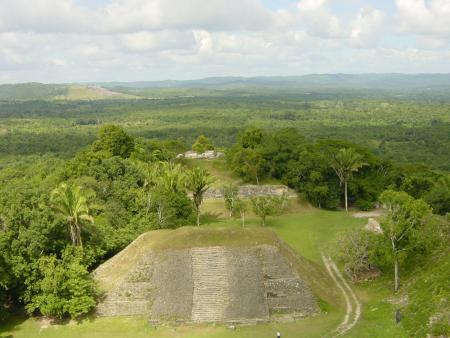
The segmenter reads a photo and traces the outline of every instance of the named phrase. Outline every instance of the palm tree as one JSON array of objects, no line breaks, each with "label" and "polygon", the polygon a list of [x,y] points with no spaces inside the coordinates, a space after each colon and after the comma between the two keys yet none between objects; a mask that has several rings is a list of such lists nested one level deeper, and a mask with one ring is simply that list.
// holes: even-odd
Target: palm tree
[{"label": "palm tree", "polygon": [[184,191],[184,180],[185,178],[183,174],[183,169],[180,164],[176,164],[169,162],[161,162],[159,168],[158,176],[159,175],[156,179],[156,184],[166,191],[179,192]]},{"label": "palm tree", "polygon": [[187,174],[186,179],[186,186],[188,190],[192,192],[192,196],[195,209],[196,213],[196,218],[197,226],[201,225],[200,224],[200,206],[203,200],[203,196],[205,191],[209,188],[210,184],[214,182],[215,178],[209,174],[207,170],[199,167],[195,167]]},{"label": "palm tree", "polygon": [[80,186],[69,185],[63,182],[59,187],[54,189],[52,192],[50,201],[53,209],[65,217],[68,224],[71,238],[73,245],[82,247],[81,227],[84,222],[93,222],[93,217],[89,215],[89,209],[87,199],[82,193]]},{"label": "palm tree", "polygon": [[345,207],[346,211],[348,211],[348,197],[347,188],[348,182],[353,178],[353,172],[358,172],[356,171],[367,163],[362,162],[363,156],[355,151],[353,148],[342,148],[333,156],[332,160],[331,165],[334,170],[340,181],[341,186],[344,185]]}]

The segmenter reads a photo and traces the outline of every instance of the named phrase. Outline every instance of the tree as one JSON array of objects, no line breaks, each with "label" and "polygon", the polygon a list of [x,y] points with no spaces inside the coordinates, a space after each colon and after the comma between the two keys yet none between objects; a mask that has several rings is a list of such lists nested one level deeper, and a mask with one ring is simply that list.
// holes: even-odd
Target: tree
[{"label": "tree", "polygon": [[252,197],[251,200],[253,206],[253,210],[255,214],[261,218],[262,224],[264,227],[266,224],[266,220],[267,216],[270,216],[278,214],[281,212],[285,205],[286,195],[283,195],[279,197],[273,196],[260,196]]},{"label": "tree", "polygon": [[244,200],[240,199],[241,198],[236,198],[234,202],[233,215],[236,217],[240,217],[242,226],[243,228],[245,225],[245,214],[247,210],[247,206]]},{"label": "tree", "polygon": [[373,263],[374,259],[373,254],[374,248],[374,236],[378,236],[364,229],[357,229],[340,235],[337,239],[338,245],[336,245],[337,249],[337,255],[340,261],[344,263],[345,270],[352,280],[356,281],[361,275],[370,271],[374,267]]},{"label": "tree", "polygon": [[195,143],[193,144],[192,149],[196,152],[201,154],[208,150],[214,150],[214,146],[210,140],[205,136],[204,135],[200,135],[197,139]]},{"label": "tree", "polygon": [[54,189],[51,195],[51,204],[54,210],[64,216],[68,224],[72,242],[74,246],[82,246],[81,226],[85,222],[93,222],[93,217],[89,214],[89,210],[87,198],[82,194],[80,186],[75,186],[62,183],[58,188]]},{"label": "tree", "polygon": [[104,151],[110,154],[110,156],[119,156],[123,158],[128,158],[133,151],[135,146],[133,138],[128,135],[121,127],[113,125],[107,125],[100,128],[97,141],[94,142],[93,147],[93,151]]},{"label": "tree", "polygon": [[182,167],[178,164],[164,162],[155,164],[150,164],[138,162],[139,169],[144,179],[142,189],[139,189],[139,193],[137,197],[141,199],[143,208],[145,211],[145,216],[146,222],[155,220],[157,228],[173,228],[186,223],[191,219],[192,213],[192,203],[186,194],[186,177]]},{"label": "tree", "polygon": [[8,285],[10,281],[10,276],[8,272],[8,269],[5,262],[3,257],[0,254],[0,323],[8,317],[7,309],[9,304],[8,288]]},{"label": "tree", "polygon": [[425,241],[429,240],[429,236],[423,236],[423,232],[425,225],[425,220],[431,213],[431,209],[427,203],[420,199],[416,200],[405,192],[398,192],[390,190],[386,190],[380,196],[380,201],[387,210],[388,213],[386,217],[381,223],[385,239],[387,256],[393,262],[394,268],[394,291],[397,292],[399,288],[399,264],[406,260],[411,253],[421,244]]},{"label": "tree", "polygon": [[30,314],[37,310],[43,315],[56,318],[62,318],[67,315],[75,318],[88,312],[95,307],[96,288],[93,280],[86,267],[83,263],[83,254],[80,248],[67,247],[62,254],[62,258],[58,259],[53,255],[41,257],[35,264],[32,274],[27,278],[26,282],[27,288],[24,295],[24,299],[26,302],[26,309]]},{"label": "tree", "polygon": [[230,218],[234,214],[235,202],[238,198],[238,187],[232,183],[223,186],[224,198],[226,208],[229,210],[229,214]]},{"label": "tree", "polygon": [[192,192],[192,197],[194,206],[196,213],[196,221],[198,227],[200,224],[200,207],[203,200],[203,196],[205,192],[209,187],[211,183],[215,180],[204,168],[196,167],[189,171],[186,177],[186,186],[188,190]]},{"label": "tree", "polygon": [[243,177],[247,180],[252,181],[259,185],[261,177],[265,174],[263,170],[266,162],[260,150],[259,149],[245,148],[236,148],[231,151],[231,156],[230,163],[233,170],[239,175]]},{"label": "tree", "polygon": [[446,175],[448,176],[443,176],[438,179],[432,189],[425,195],[425,199],[432,207],[434,212],[438,214],[443,215],[450,212],[450,175]]},{"label": "tree", "polygon": [[363,157],[352,148],[342,148],[332,157],[331,165],[339,179],[341,186],[343,183],[344,187],[345,208],[348,212],[348,186],[347,188],[348,182],[353,178],[353,172],[357,172],[359,168],[360,168],[366,164],[362,160]]}]

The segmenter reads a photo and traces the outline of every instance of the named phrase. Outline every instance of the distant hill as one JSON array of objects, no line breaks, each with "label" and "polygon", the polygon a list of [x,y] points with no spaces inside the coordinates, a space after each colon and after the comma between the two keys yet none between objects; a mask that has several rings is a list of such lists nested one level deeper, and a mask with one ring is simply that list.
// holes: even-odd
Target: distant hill
[{"label": "distant hill", "polygon": [[23,83],[25,84],[8,84],[0,85],[0,100],[13,101],[40,100],[90,100],[113,99],[122,99],[135,98],[135,96],[127,94],[119,93],[103,87],[97,86],[62,84]]},{"label": "distant hill", "polygon": [[383,89],[388,88],[403,89],[422,88],[445,87],[450,87],[450,74],[393,74],[315,74],[300,76],[280,76],[258,77],[212,77],[195,80],[177,80],[155,81],[129,82],[104,82],[95,84],[104,87],[112,88],[116,87],[133,88],[222,88],[241,86],[255,86],[270,87],[279,86],[295,88],[340,88],[371,89]]},{"label": "distant hill", "polygon": [[66,95],[68,86],[66,85],[52,84],[30,83],[24,83],[22,84],[8,84],[0,85],[0,100],[45,100],[50,99],[57,96],[62,96]]},{"label": "distant hill", "polygon": [[100,82],[84,84],[49,84],[33,83],[0,85],[0,100],[91,100],[114,99],[180,97],[198,96],[245,95],[268,95],[281,92],[298,95],[303,94],[319,93],[329,95],[345,94],[354,97],[402,97],[403,99],[420,97],[428,99],[450,99],[450,74],[392,74],[313,74],[301,76],[235,77],[212,77],[194,80],[174,80],[130,82]]}]

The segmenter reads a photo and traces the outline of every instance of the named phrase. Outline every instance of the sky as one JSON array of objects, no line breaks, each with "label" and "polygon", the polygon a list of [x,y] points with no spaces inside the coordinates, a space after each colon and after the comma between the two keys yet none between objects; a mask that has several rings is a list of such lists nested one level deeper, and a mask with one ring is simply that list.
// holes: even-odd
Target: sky
[{"label": "sky", "polygon": [[0,0],[0,83],[36,82],[53,83],[115,81],[137,81],[173,79],[194,79],[213,76],[246,76],[297,75],[317,73],[450,73],[450,0],[181,0]]}]

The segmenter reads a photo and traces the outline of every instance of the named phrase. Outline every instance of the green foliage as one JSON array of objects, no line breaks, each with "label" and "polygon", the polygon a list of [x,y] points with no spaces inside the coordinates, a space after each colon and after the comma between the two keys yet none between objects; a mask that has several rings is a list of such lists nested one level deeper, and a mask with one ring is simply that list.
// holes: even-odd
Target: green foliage
[{"label": "green foliage", "polygon": [[356,92],[350,94],[339,90],[337,94],[311,92],[307,95],[298,92],[288,93],[281,91],[256,93],[249,96],[238,96],[236,91],[213,92],[211,97],[179,98],[173,96],[163,100],[65,101],[0,102],[0,152],[0,156],[11,155],[53,154],[71,156],[90,143],[95,137],[98,125],[75,125],[78,120],[96,120],[102,123],[125,126],[128,134],[149,139],[181,139],[187,144],[193,144],[200,133],[206,135],[216,146],[229,147],[235,140],[236,136],[248,126],[256,125],[262,128],[281,129],[293,127],[310,140],[325,139],[343,139],[369,148],[380,157],[398,162],[422,163],[446,170],[450,169],[450,143],[448,137],[450,128],[449,105],[444,103],[417,99],[420,95],[414,95],[414,101],[401,101],[397,98],[387,99],[369,99]]},{"label": "green foliage", "polygon": [[26,308],[29,313],[33,313],[38,310],[42,315],[57,318],[62,318],[68,315],[73,318],[77,317],[88,312],[93,309],[96,303],[95,299],[96,293],[94,282],[86,267],[83,263],[83,254],[81,250],[68,247],[63,251],[61,260],[53,256],[44,256],[38,259],[34,265],[32,273],[25,282],[27,288],[24,294],[23,298],[26,303]]},{"label": "green foliage", "polygon": [[246,202],[243,200],[239,198],[236,198],[234,201],[233,210],[232,215],[235,217],[239,217],[241,220],[242,227],[246,226],[245,225],[245,212],[246,214],[248,208]]},{"label": "green foliage", "polygon": [[122,128],[114,125],[107,125],[99,128],[99,136],[97,141],[93,145],[93,150],[99,152],[106,152],[112,156],[119,156],[123,158],[128,158],[133,151],[135,146],[133,138],[126,134]]},{"label": "green foliage", "polygon": [[344,185],[345,209],[348,210],[348,197],[347,186],[349,182],[353,177],[353,172],[356,172],[363,166],[367,164],[363,162],[363,157],[352,148],[342,148],[332,156],[331,166],[335,172],[339,179],[341,185]]},{"label": "green foliage", "polygon": [[198,153],[203,153],[208,150],[214,150],[214,146],[210,139],[203,135],[200,135],[192,146],[192,150],[193,150]]},{"label": "green foliage", "polygon": [[375,257],[374,256],[374,248],[375,234],[364,229],[358,229],[345,233],[341,234],[337,237],[336,244],[338,258],[344,265],[345,270],[352,279],[356,281],[365,273],[370,271],[374,266]]},{"label": "green foliage", "polygon": [[443,215],[450,213],[450,175],[446,175],[448,176],[443,176],[438,179],[434,184],[430,191],[426,193],[424,197],[427,202],[432,206],[434,212],[438,214]]},{"label": "green foliage", "polygon": [[435,337],[441,336],[445,337],[450,335],[449,314],[448,310],[450,306],[449,302],[450,298],[449,274],[450,270],[450,256],[447,251],[445,257],[433,257],[431,262],[414,277],[414,281],[408,291],[409,301],[403,313],[403,325],[406,329],[411,337],[424,337],[430,334]]},{"label": "green foliage", "polygon": [[262,153],[258,149],[246,148],[234,148],[229,153],[229,162],[234,172],[238,175],[242,177],[246,180],[259,184],[260,180],[266,176],[266,174],[264,171],[265,160]]},{"label": "green foliage", "polygon": [[93,217],[89,214],[89,210],[87,198],[82,194],[80,186],[74,186],[63,183],[58,188],[53,189],[51,196],[51,203],[53,208],[61,215],[62,215],[68,224],[70,232],[71,239],[74,246],[82,246],[82,237],[81,235],[83,222],[94,222]]},{"label": "green foliage", "polygon": [[388,214],[386,218],[380,223],[383,230],[384,243],[382,249],[388,262],[394,263],[395,285],[395,292],[399,287],[398,266],[406,261],[409,257],[429,249],[433,240],[432,231],[427,231],[433,225],[428,218],[431,214],[431,208],[422,200],[417,200],[404,192],[398,192],[390,190],[385,190],[380,197],[380,201],[387,210]]},{"label": "green foliage", "polygon": [[286,201],[286,197],[287,196],[283,195],[279,197],[275,196],[261,196],[251,197],[251,201],[253,208],[254,213],[261,218],[262,225],[265,226],[266,224],[266,217],[276,215],[281,213],[285,206]]},{"label": "green foliage", "polygon": [[232,183],[223,186],[224,199],[226,208],[230,213],[230,217],[234,214],[235,208],[235,203],[238,198],[238,186]]},{"label": "green foliage", "polygon": [[7,310],[9,300],[8,291],[7,293],[9,283],[11,278],[8,272],[8,268],[4,259],[1,254],[0,257],[0,323],[8,318],[8,314]]},{"label": "green foliage", "polygon": [[191,223],[192,208],[192,204],[186,193],[186,178],[185,171],[181,165],[165,162],[153,164],[145,164],[141,162],[137,164],[144,178],[143,190],[141,190],[138,196],[139,204],[143,206],[139,209],[145,210],[145,217],[142,219],[153,223],[155,228],[175,228],[182,225]]},{"label": "green foliage", "polygon": [[206,169],[199,167],[195,167],[186,174],[186,186],[188,191],[192,192],[192,196],[194,207],[196,211],[197,219],[197,226],[201,225],[200,224],[200,207],[202,203],[203,199],[203,195],[205,192],[215,180],[207,171]]}]

